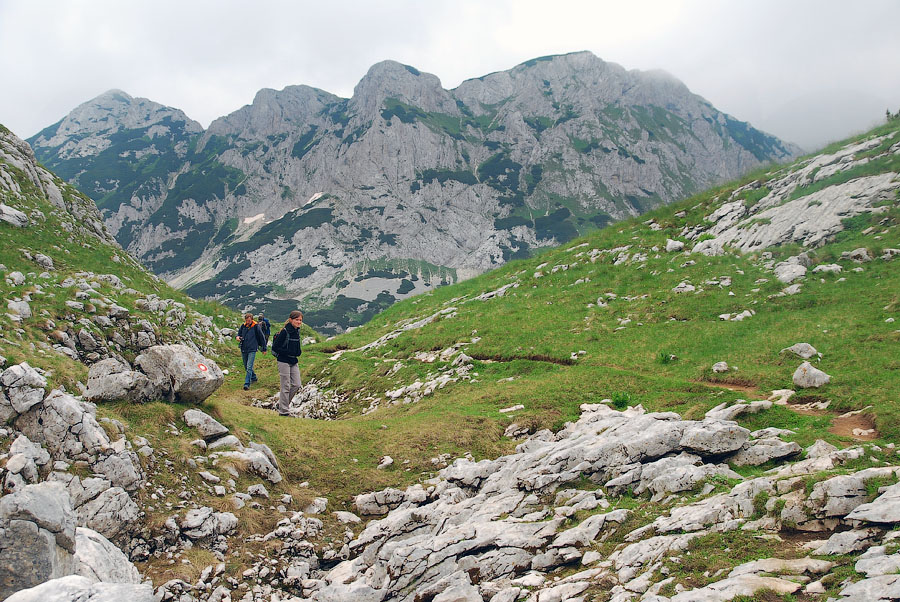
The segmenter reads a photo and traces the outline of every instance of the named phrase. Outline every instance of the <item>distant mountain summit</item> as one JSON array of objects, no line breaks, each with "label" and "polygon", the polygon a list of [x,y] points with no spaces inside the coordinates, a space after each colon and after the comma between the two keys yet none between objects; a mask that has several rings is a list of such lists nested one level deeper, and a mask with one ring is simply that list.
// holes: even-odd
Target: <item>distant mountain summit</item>
[{"label": "distant mountain summit", "polygon": [[586,52],[533,59],[511,69],[466,81],[454,90],[445,90],[437,77],[390,60],[373,65],[348,100],[308,86],[259,91],[253,103],[213,122],[206,131],[179,111],[113,90],[77,108],[69,116],[29,140],[41,161],[97,200],[108,226],[119,242],[167,280],[195,295],[217,297],[234,306],[286,311],[300,304],[311,312],[311,324],[327,332],[359,323],[397,299],[477,274],[538,248],[559,244],[591,229],[639,213],[739,175],[763,163],[787,159],[799,150],[719,111],[667,73],[629,71]]}]

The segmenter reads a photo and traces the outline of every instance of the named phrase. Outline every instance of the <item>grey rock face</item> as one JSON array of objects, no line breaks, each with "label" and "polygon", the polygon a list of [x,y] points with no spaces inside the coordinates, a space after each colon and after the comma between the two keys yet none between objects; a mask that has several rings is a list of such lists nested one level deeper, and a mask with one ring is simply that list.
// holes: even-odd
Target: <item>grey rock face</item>
[{"label": "grey rock face", "polygon": [[154,602],[154,596],[152,586],[147,584],[94,583],[91,579],[77,574],[51,580],[35,587],[21,591],[8,598],[7,602],[120,602],[126,600],[130,602]]},{"label": "grey rock face", "polygon": [[691,425],[685,430],[680,443],[685,449],[704,455],[716,455],[738,450],[748,441],[750,432],[732,422],[711,420],[707,420]]},{"label": "grey rock face", "polygon": [[0,498],[0,592],[0,597],[6,598],[18,590],[26,589],[48,580],[71,574],[74,568],[75,535],[76,523],[68,495],[60,484],[47,482],[23,487],[18,491]]},{"label": "grey rock face", "polygon": [[667,239],[666,244],[665,250],[670,253],[673,252],[678,252],[683,250],[685,246],[684,242]]},{"label": "grey rock face", "polygon": [[847,515],[847,520],[858,520],[873,523],[878,523],[891,524],[900,522],[900,484],[896,484],[888,487],[886,491],[877,498],[872,503],[863,504],[859,506]]},{"label": "grey rock face", "polygon": [[32,407],[40,403],[43,399],[45,389],[47,385],[46,379],[24,362],[5,369],[0,376],[0,385],[2,385],[4,394],[0,396],[0,421],[5,422],[15,416],[26,412]]},{"label": "grey rock face", "polygon": [[201,411],[194,409],[186,410],[183,416],[185,422],[189,427],[196,428],[202,437],[208,442],[228,433],[230,430],[208,415]]},{"label": "grey rock face", "polygon": [[781,350],[781,353],[789,351],[804,359],[809,359],[819,354],[817,350],[811,345],[807,343],[797,343],[789,347]]},{"label": "grey rock face", "polygon": [[234,514],[227,512],[215,512],[212,508],[204,507],[197,509],[189,510],[184,518],[178,522],[182,535],[193,540],[208,540],[219,535],[223,535],[229,533],[237,526],[238,522]]},{"label": "grey rock face", "polygon": [[89,370],[87,389],[83,397],[88,401],[97,403],[121,400],[125,400],[138,403],[146,402],[160,397],[161,391],[159,387],[153,384],[147,376],[140,372],[132,370],[126,365],[114,358],[109,358],[92,364]]},{"label": "grey rock face", "polygon": [[[388,513],[382,519],[371,522],[349,545],[351,559],[336,566],[325,577],[326,587],[313,594],[313,600],[349,599],[359,591],[374,599],[412,600],[425,596],[461,570],[477,565],[481,579],[501,583],[517,578],[529,569],[546,570],[582,559],[583,549],[628,518],[625,510],[597,514],[563,531],[563,517],[602,505],[593,492],[559,489],[554,517],[542,503],[542,495],[585,476],[609,489],[651,490],[657,497],[692,488],[715,473],[741,479],[725,466],[703,463],[703,456],[726,457],[748,442],[749,432],[726,420],[683,421],[671,413],[647,414],[639,407],[619,413],[603,405],[582,405],[582,417],[556,434],[540,433],[519,445],[514,455],[478,462],[458,459],[427,484],[429,489],[387,490],[358,496],[354,502],[361,514]],[[754,502],[762,491],[775,496],[774,480],[764,478],[742,483],[729,492],[680,508],[627,536],[631,543],[609,558],[621,584],[631,580],[667,554],[682,550],[708,526],[733,529],[754,512]],[[536,591],[536,601],[581,593],[599,573],[577,578]],[[653,531],[662,535],[643,539]],[[679,530],[687,534],[664,535]]]},{"label": "grey rock face", "polygon": [[802,388],[817,388],[825,385],[829,383],[831,377],[822,371],[814,367],[808,362],[803,362],[794,373],[792,379],[795,386]]},{"label": "grey rock face", "polygon": [[781,282],[787,284],[805,276],[808,269],[802,265],[782,263],[775,267],[775,274],[777,279]]},{"label": "grey rock face", "polygon": [[141,576],[137,569],[122,552],[101,534],[88,528],[78,527],[76,531],[75,574],[83,576],[93,581],[113,583],[124,583],[137,584],[141,583]]},{"label": "grey rock face", "polygon": [[149,348],[135,359],[135,365],[147,376],[151,383],[172,399],[187,402],[199,403],[211,395],[224,381],[224,375],[216,363],[185,345],[162,345]]},{"label": "grey rock face", "polygon": [[109,539],[118,541],[140,525],[141,512],[137,505],[121,487],[111,487],[95,498],[78,507],[77,511],[79,523],[99,533]]},{"label": "grey rock face", "polygon": [[29,225],[29,221],[26,215],[22,212],[3,203],[0,203],[0,220],[4,221],[12,225],[23,229]]},{"label": "grey rock face", "polygon": [[82,406],[73,396],[54,390],[42,403],[34,406],[27,412],[18,417],[15,423],[17,428],[33,441],[42,442],[55,460],[86,460],[96,472],[104,475],[114,484],[130,491],[138,487],[142,479],[140,465],[135,454],[125,449],[123,444],[120,450],[111,442],[107,433],[97,422],[91,410]]},{"label": "grey rock face", "polygon": [[798,454],[803,450],[796,442],[785,442],[775,438],[766,438],[749,441],[744,444],[740,450],[733,456],[728,461],[737,466],[758,466],[771,460],[784,458]]},{"label": "grey rock face", "polygon": [[245,464],[250,472],[266,479],[273,484],[279,483],[283,478],[276,466],[272,464],[267,456],[262,452],[255,449],[245,449],[241,451],[231,451],[217,452],[218,456],[227,458],[231,458]]},{"label": "grey rock face", "polygon": [[[726,244],[745,253],[790,243],[797,243],[810,248],[819,247],[845,228],[842,221],[861,214],[881,211],[878,206],[883,202],[893,198],[900,186],[893,173],[888,173],[852,179],[844,183],[830,186],[804,194],[804,189],[831,175],[857,167],[871,159],[855,157],[879,146],[885,141],[884,135],[861,142],[851,144],[834,153],[816,156],[794,171],[781,174],[763,184],[771,191],[763,199],[748,209],[738,197],[747,187],[734,191],[732,201],[724,204],[706,218],[715,224],[710,229],[700,228],[681,233],[695,241],[703,234],[711,234],[716,238],[698,243],[692,250],[710,255],[722,254]],[[846,253],[845,259],[860,262],[872,259],[865,248]],[[799,269],[784,267],[785,276],[796,277]],[[900,148],[895,143],[883,156],[900,153]]]},{"label": "grey rock face", "polygon": [[67,473],[52,472],[47,480],[58,482],[66,487],[76,513],[79,525],[96,531],[106,538],[121,543],[126,543],[134,531],[140,527],[142,514],[138,506],[122,487],[113,487],[110,480],[94,477],[82,480],[78,476]]},{"label": "grey rock face", "polygon": [[[113,91],[81,106],[61,123],[30,139],[43,162],[51,167],[102,160],[101,151],[112,154],[120,140],[151,139],[144,161],[165,155],[168,173],[152,172],[137,179],[134,173],[111,176],[107,182],[78,182],[112,201],[105,203],[107,224],[131,252],[176,284],[199,281],[196,291],[222,297],[242,286],[268,292],[274,282],[300,297],[312,292],[327,303],[341,293],[371,304],[384,289],[396,298],[427,290],[443,280],[458,281],[499,265],[520,251],[560,243],[581,229],[572,213],[553,204],[557,197],[577,199],[578,209],[601,223],[637,214],[647,207],[734,176],[762,161],[789,157],[795,149],[754,130],[754,145],[746,144],[747,125],[724,115],[669,76],[627,70],[584,52],[529,61],[509,70],[466,81],[455,90],[444,90],[436,77],[388,60],[373,66],[348,100],[305,86],[260,91],[252,104],[213,122],[205,133],[178,111]],[[233,183],[215,182],[204,197],[165,201],[176,190],[204,175],[192,167],[207,161],[234,177]],[[396,278],[367,275],[364,264],[385,259]],[[532,210],[546,215],[548,223],[560,226],[554,233],[523,215]],[[220,278],[223,268],[250,262],[239,274]],[[232,233],[245,237],[241,247],[232,246]],[[562,170],[559,165],[582,165],[583,170]],[[127,143],[120,150],[127,156],[135,152]]]}]

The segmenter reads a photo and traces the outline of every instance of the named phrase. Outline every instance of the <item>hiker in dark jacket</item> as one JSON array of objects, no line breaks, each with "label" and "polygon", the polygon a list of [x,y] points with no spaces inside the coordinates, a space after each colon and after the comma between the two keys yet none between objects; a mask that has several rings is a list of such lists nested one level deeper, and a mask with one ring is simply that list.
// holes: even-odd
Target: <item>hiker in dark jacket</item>
[{"label": "hiker in dark jacket", "polygon": [[271,332],[271,326],[269,320],[265,317],[263,313],[259,313],[257,320],[262,331],[268,344],[269,339]]},{"label": "hiker in dark jacket", "polygon": [[248,390],[251,383],[257,381],[257,377],[253,369],[257,351],[261,350],[262,353],[266,353],[267,345],[267,340],[262,331],[258,323],[254,321],[251,313],[245,313],[244,318],[244,322],[240,327],[238,331],[237,339],[239,343],[242,355],[242,359],[246,373],[245,382],[243,386],[243,390]]},{"label": "hiker in dark jacket", "polygon": [[278,405],[278,414],[284,416],[289,416],[290,402],[301,386],[301,379],[298,364],[298,358],[302,353],[300,327],[302,323],[302,313],[298,310],[293,310],[284,326],[276,335],[272,343],[272,351],[277,361],[277,366],[280,378],[280,393]]}]

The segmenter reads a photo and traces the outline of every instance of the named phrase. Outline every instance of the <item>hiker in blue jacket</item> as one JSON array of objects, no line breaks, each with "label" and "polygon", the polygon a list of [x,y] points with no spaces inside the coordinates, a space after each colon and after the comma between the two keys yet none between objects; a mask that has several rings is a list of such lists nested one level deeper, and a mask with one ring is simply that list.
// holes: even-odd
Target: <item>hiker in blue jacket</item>
[{"label": "hiker in blue jacket", "polygon": [[266,339],[267,346],[271,332],[271,326],[269,321],[261,311],[257,317],[257,321]]},{"label": "hiker in blue jacket", "polygon": [[262,353],[266,353],[267,345],[267,340],[262,331],[258,323],[254,321],[251,313],[245,313],[244,318],[244,323],[240,326],[237,337],[242,355],[242,359],[246,373],[245,382],[243,386],[243,390],[248,390],[251,383],[258,380],[256,375],[253,369],[255,361],[256,352],[260,349]]}]

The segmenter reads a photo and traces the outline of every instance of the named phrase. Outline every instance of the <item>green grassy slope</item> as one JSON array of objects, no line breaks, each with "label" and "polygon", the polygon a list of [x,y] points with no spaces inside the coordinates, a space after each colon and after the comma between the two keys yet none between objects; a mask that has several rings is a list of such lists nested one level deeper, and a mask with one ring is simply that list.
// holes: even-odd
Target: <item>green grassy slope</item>
[{"label": "green grassy slope", "polygon": [[[517,441],[502,434],[513,421],[532,432],[542,428],[556,429],[579,415],[579,405],[609,399],[617,407],[642,403],[648,410],[672,410],[694,419],[724,401],[766,399],[774,389],[792,388],[791,376],[802,360],[780,350],[800,341],[813,344],[823,356],[813,363],[833,377],[829,386],[798,392],[792,402],[830,401],[828,411],[811,414],[777,406],[763,414],[739,419],[748,429],[775,426],[795,430],[792,439],[805,446],[820,438],[845,447],[854,442],[852,433],[833,429],[840,413],[859,409],[858,424],[876,426],[875,443],[897,442],[900,431],[897,401],[900,397],[897,323],[885,321],[900,314],[900,263],[878,259],[884,248],[900,248],[900,199],[886,200],[882,214],[854,217],[830,244],[808,251],[814,265],[837,262],[845,268],[843,274],[808,274],[798,295],[773,297],[784,288],[766,265],[802,251],[796,246],[717,256],[665,252],[666,239],[678,239],[684,228],[699,225],[740,186],[797,168],[793,166],[763,172],[570,242],[533,258],[515,261],[480,277],[396,304],[366,325],[340,337],[305,347],[301,362],[303,378],[343,397],[338,421],[287,419],[250,404],[278,392],[278,376],[271,356],[258,357],[259,385],[245,393],[236,348],[221,348],[214,359],[232,372],[223,387],[200,407],[226,424],[239,438],[267,443],[279,458],[285,482],[270,488],[273,498],[289,492],[299,505],[317,495],[329,497],[329,510],[350,510],[354,494],[415,483],[436,470],[438,455],[492,457],[513,451]],[[174,435],[169,423],[186,431],[180,417],[186,407],[159,403],[138,406],[115,404],[100,407],[99,413],[129,423],[131,432],[149,437],[155,448],[183,461],[192,453],[185,436]],[[391,400],[386,394],[418,381],[425,383],[454,368],[439,358],[427,363],[415,358],[456,346],[473,359],[470,373],[415,401]],[[197,557],[191,565],[154,561],[143,567],[157,582],[178,576],[191,581],[209,560]],[[242,534],[267,532],[281,515],[249,507],[239,512]],[[151,526],[162,523],[180,499],[165,496],[148,515]],[[345,528],[328,518],[319,544],[340,547]],[[841,259],[841,253],[865,246],[876,259],[861,266]],[[418,328],[406,330],[377,347],[358,349],[429,315],[435,318]],[[175,473],[155,476],[174,493],[181,486]],[[231,510],[225,499],[211,495],[193,501]],[[719,314],[755,313],[741,322],[719,320]],[[711,366],[722,360],[738,370],[715,374]],[[695,285],[695,292],[676,293],[671,290],[685,280]],[[4,259],[25,242],[19,238],[3,248]],[[509,285],[502,296],[481,300],[476,297]],[[395,460],[385,471],[375,468],[386,454]],[[895,124],[873,131],[869,136],[898,132]],[[191,472],[188,483],[202,490],[198,477]],[[247,544],[253,553],[265,553],[264,545]],[[499,410],[521,404],[524,409],[504,413]],[[879,169],[889,172],[892,163],[883,161]],[[162,286],[151,278],[147,286]]]},{"label": "green grassy slope", "polygon": [[[517,442],[502,435],[512,421],[530,429],[558,428],[579,414],[579,404],[611,399],[620,405],[641,403],[650,410],[672,410],[693,419],[726,400],[767,398],[773,389],[792,388],[791,376],[802,360],[779,350],[798,342],[810,342],[824,355],[816,365],[834,377],[826,388],[798,392],[794,402],[831,401],[827,415],[803,415],[779,406],[765,414],[765,425],[792,428],[801,446],[820,438],[846,446],[852,438],[828,431],[837,412],[864,409],[862,421],[873,420],[882,441],[898,440],[898,325],[884,322],[900,310],[900,263],[875,259],[858,274],[846,260],[843,275],[808,275],[799,295],[769,298],[784,288],[763,265],[762,253],[714,257],[663,252],[667,238],[677,238],[683,227],[699,224],[737,187],[770,174],[760,173],[596,233],[530,259],[516,261],[483,276],[397,304],[358,330],[306,349],[301,362],[304,381],[314,379],[346,397],[339,421],[286,420],[249,404],[277,391],[277,375],[270,357],[260,359],[261,389],[245,393],[232,381],[207,405],[227,423],[271,445],[281,459],[288,482],[309,481],[314,492],[328,496],[336,508],[348,508],[353,494],[413,482],[434,469],[431,459],[442,453],[490,457],[511,451]],[[834,242],[809,252],[815,264],[839,261],[841,252],[867,246],[876,256],[882,248],[900,248],[900,209],[895,198],[886,213],[855,219]],[[440,374],[448,362],[424,363],[413,358],[418,353],[442,350],[458,344],[473,360],[471,379],[452,382],[416,402],[391,404],[384,393]],[[451,308],[455,310],[422,327],[404,332],[378,348],[352,352],[406,323]],[[756,314],[741,322],[719,320],[718,315],[748,309]],[[481,301],[474,297],[513,283],[503,296]],[[774,261],[797,253],[796,247],[769,249]],[[700,292],[677,294],[671,289],[688,279]],[[738,368],[722,375],[713,373],[711,366],[720,360]],[[388,470],[375,469],[384,454],[396,461]],[[508,414],[498,411],[518,403],[525,409]],[[705,283],[730,276],[730,287]],[[381,400],[376,411],[363,415],[374,398]],[[751,416],[746,424],[753,426],[762,419]],[[621,252],[630,258],[616,266]]]}]

